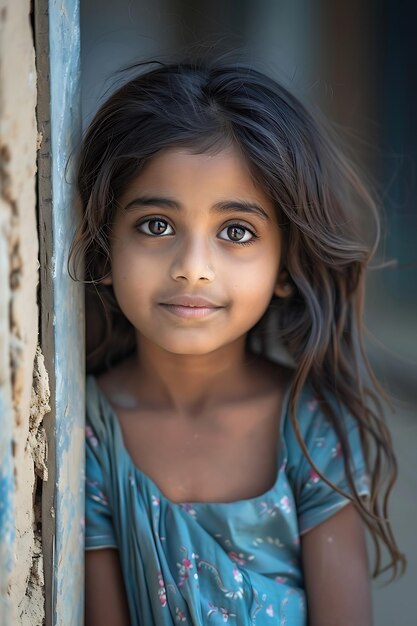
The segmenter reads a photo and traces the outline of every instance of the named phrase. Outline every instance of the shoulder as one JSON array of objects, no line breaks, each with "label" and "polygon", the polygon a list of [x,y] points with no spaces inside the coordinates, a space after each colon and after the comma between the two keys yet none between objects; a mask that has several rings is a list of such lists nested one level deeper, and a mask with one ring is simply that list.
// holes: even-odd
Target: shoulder
[{"label": "shoulder", "polygon": [[127,359],[117,366],[97,376],[88,375],[86,381],[86,440],[87,450],[93,446],[96,454],[102,455],[109,451],[123,446],[116,406],[126,404],[126,399],[130,399],[128,386],[133,387],[129,375],[132,371],[131,363],[132,359]]},{"label": "shoulder", "polygon": [[113,395],[116,395],[128,387],[132,378],[132,373],[135,369],[134,364],[134,357],[126,359],[114,366],[96,375],[91,374],[87,376],[87,400],[93,400],[97,403],[104,398],[110,401]]},{"label": "shoulder", "polygon": [[95,455],[99,454],[101,448],[105,447],[112,435],[113,427],[112,423],[113,419],[111,408],[97,378],[89,374],[86,379],[86,424],[85,429],[87,452],[91,450]]},{"label": "shoulder", "polygon": [[[323,398],[319,398],[310,383],[306,383],[302,389],[297,400],[294,416],[296,427],[290,417],[290,408],[288,404],[284,430],[284,438],[289,448],[301,451],[300,444],[296,433],[296,429],[309,450],[311,447],[319,449],[324,447],[325,443],[329,441],[337,443],[340,438],[340,432],[345,433],[348,439],[353,432],[358,432],[357,423],[345,406],[338,401],[335,395],[329,393]],[[332,450],[335,455],[337,450]],[[332,414],[333,420],[329,415]]]},{"label": "shoulder", "polygon": [[345,406],[338,402],[334,395],[328,394],[325,399],[319,398],[310,384],[306,384],[300,394],[292,421],[288,405],[285,420],[283,437],[287,452],[287,469],[293,480],[300,487],[307,484],[311,486],[320,480],[316,470],[320,472],[333,482],[344,481],[347,462],[352,472],[358,476],[364,475],[366,468],[359,428],[356,420],[350,413]]},{"label": "shoulder", "polygon": [[[318,398],[310,385],[306,385],[300,395],[294,417],[295,425],[287,412],[285,425],[284,440],[287,449],[286,472],[297,500],[300,529],[303,533],[335,512],[349,501],[345,494],[352,494],[352,487],[348,477],[349,472],[359,495],[368,495],[369,491],[366,461],[363,451],[361,439],[357,423],[346,407],[340,404],[334,396],[327,397],[325,401]],[[329,419],[329,407],[333,414],[334,420]],[[298,428],[299,439],[296,432]]]}]

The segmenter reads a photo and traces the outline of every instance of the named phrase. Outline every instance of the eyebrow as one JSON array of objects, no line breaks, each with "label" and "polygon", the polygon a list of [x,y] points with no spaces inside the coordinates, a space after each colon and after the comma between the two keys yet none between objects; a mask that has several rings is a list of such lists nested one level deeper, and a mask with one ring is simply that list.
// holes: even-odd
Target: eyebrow
[{"label": "eyebrow", "polygon": [[[221,201],[212,206],[212,210],[217,213],[225,213],[240,212],[250,214],[254,214],[266,221],[270,221],[270,217],[266,211],[258,204],[253,202],[238,200],[230,200],[226,201]],[[182,210],[182,205],[176,201],[165,197],[142,196],[136,198],[127,204],[124,208],[125,211],[132,211],[137,208],[143,208],[152,206],[156,207],[167,208],[178,210]]]}]

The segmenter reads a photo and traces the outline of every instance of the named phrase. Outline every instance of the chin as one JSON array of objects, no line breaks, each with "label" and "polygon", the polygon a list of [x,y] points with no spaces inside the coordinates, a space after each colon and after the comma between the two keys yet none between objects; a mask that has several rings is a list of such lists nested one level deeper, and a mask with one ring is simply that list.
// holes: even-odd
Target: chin
[{"label": "chin", "polygon": [[204,344],[198,344],[198,341],[188,345],[181,345],[160,346],[165,350],[170,353],[180,356],[201,356],[206,355],[217,350],[220,346],[215,346]]}]

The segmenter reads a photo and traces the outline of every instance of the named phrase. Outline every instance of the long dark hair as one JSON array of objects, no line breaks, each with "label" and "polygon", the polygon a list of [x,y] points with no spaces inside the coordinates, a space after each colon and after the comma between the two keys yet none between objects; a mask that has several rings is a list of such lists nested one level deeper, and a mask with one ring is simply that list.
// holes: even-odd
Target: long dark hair
[{"label": "long dark hair", "polygon": [[[245,156],[255,180],[274,202],[285,241],[284,264],[293,288],[293,296],[287,299],[274,299],[265,317],[269,319],[267,327],[261,322],[252,332],[261,347],[278,338],[295,363],[290,400],[290,417],[304,454],[314,467],[297,425],[296,408],[300,392],[307,381],[312,385],[341,442],[351,499],[369,528],[376,547],[375,576],[390,566],[394,575],[406,561],[397,546],[388,521],[387,501],[398,471],[391,440],[383,418],[379,388],[369,367],[363,345],[363,312],[365,271],[378,243],[379,221],[375,203],[352,166],[336,147],[328,132],[285,88],[253,68],[242,64],[208,63],[159,64],[142,72],[116,91],[96,114],[83,140],[78,168],[78,183],[83,209],[83,218],[71,250],[72,276],[82,280],[80,265],[85,262],[85,280],[87,287],[87,324],[90,315],[96,316],[89,332],[87,364],[89,370],[96,373],[111,366],[134,350],[135,340],[132,328],[119,309],[111,287],[101,285],[100,281],[109,271],[110,252],[109,237],[119,197],[146,162],[162,150],[173,147],[186,147],[197,152],[216,151],[227,145],[236,145]],[[355,418],[359,429],[371,478],[371,497],[365,500],[359,496],[353,477],[349,445],[341,415],[327,399],[330,395]],[[391,562],[383,568],[380,549],[384,544],[388,550]]]}]

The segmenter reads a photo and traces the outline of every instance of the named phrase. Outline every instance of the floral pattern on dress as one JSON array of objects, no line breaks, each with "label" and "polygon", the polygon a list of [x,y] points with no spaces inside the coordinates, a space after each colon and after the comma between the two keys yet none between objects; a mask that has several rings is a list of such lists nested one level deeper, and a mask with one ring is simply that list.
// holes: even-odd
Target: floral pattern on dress
[{"label": "floral pattern on dress", "polygon": [[233,577],[236,582],[240,583],[244,580],[243,579],[241,572],[236,568],[234,568],[232,574],[233,572]]},{"label": "floral pattern on dress", "polygon": [[287,583],[288,579],[286,576],[277,576],[276,575],[275,580],[278,584],[282,584],[285,585]]},{"label": "floral pattern on dress", "polygon": [[259,505],[259,512],[260,516],[264,516],[266,515],[273,518],[277,515],[280,510],[280,506],[279,503],[272,503],[272,504],[266,501],[262,501]]},{"label": "floral pattern on dress", "polygon": [[187,622],[187,619],[185,613],[177,607],[176,610],[176,621],[179,622],[183,623]]},{"label": "floral pattern on dress", "polygon": [[[188,580],[190,575],[190,571],[194,568],[193,562],[188,558],[188,552],[186,548],[182,546],[181,550],[185,553],[185,557],[180,561],[182,562],[177,562],[178,574],[179,574],[178,587],[182,587]],[[193,554],[193,556],[194,557],[197,555]]]},{"label": "floral pattern on dress", "polygon": [[99,482],[85,478],[86,485],[92,488],[92,493],[90,493],[90,498],[94,501],[99,503],[107,507],[109,503],[107,496],[100,490]]},{"label": "floral pattern on dress", "polygon": [[304,599],[293,589],[288,589],[285,594],[284,598],[280,601],[279,613],[280,617],[279,626],[291,626],[291,622],[289,622],[288,617],[288,611],[287,611],[290,600],[291,597],[295,597],[296,600],[298,600],[299,610],[301,611],[301,615],[304,615]]},{"label": "floral pattern on dress", "polygon": [[[144,474],[135,467],[115,438],[122,443],[122,436],[111,414],[95,414],[90,400],[89,414],[93,414],[92,425],[86,427],[87,456],[86,549],[100,547],[98,539],[104,537],[102,546],[112,538],[112,524],[122,562],[129,602],[137,616],[144,610],[153,618],[154,626],[191,626],[194,614],[203,625],[226,623],[238,626],[306,626],[299,530],[319,522],[327,516],[326,506],[331,489],[308,464],[302,456],[288,420],[282,425],[283,439],[278,460],[280,474],[273,488],[262,496],[232,503],[174,503],[168,500]],[[318,410],[318,400],[310,394],[297,410],[297,417],[304,440],[315,464],[324,475],[339,485],[344,467],[340,462],[340,443],[335,439],[333,430]],[[360,454],[352,459],[352,468],[363,481],[363,462]],[[114,502],[121,502],[126,508],[113,517],[108,514]],[[144,574],[151,583],[151,594],[147,585],[138,585]],[[336,494],[334,511],[341,501]],[[347,427],[350,445],[352,428]],[[106,511],[95,503],[106,505]],[[138,621],[132,620],[132,626],[138,626]],[[353,439],[352,450],[357,448]],[[118,455],[114,460],[109,453]]]},{"label": "floral pattern on dress", "polygon": [[290,500],[288,496],[283,496],[280,500],[280,507],[283,512],[287,514],[290,514],[291,512],[291,505]]},{"label": "floral pattern on dress", "polygon": [[190,503],[181,503],[180,502],[179,507],[186,512],[190,516],[195,518],[197,514],[192,504]]},{"label": "floral pattern on dress", "polygon": [[266,542],[271,545],[273,545],[279,548],[284,548],[285,546],[286,545],[281,542],[280,538],[276,537],[267,536],[266,538]]},{"label": "floral pattern on dress", "polygon": [[87,437],[90,443],[94,448],[98,446],[98,440],[92,427],[88,425],[86,425],[85,430],[86,437]]},{"label": "floral pattern on dress", "polygon": [[248,555],[242,552],[237,553],[236,551],[229,551],[228,554],[229,558],[236,563],[240,565],[245,565],[251,561],[253,561],[255,557],[254,555]]},{"label": "floral pattern on dress", "polygon": [[[218,589],[223,593],[225,597],[234,600],[243,598],[244,592],[242,585],[235,589],[230,589],[225,586],[223,582],[222,577],[217,567],[212,563],[206,560],[200,560],[198,563],[198,571],[201,572],[205,569],[212,575]],[[243,581],[243,577],[238,575],[235,567],[233,570],[233,576],[236,582],[240,583]]]},{"label": "floral pattern on dress", "polygon": [[211,618],[210,617],[216,614],[220,614],[224,623],[228,622],[230,618],[235,618],[238,616],[234,613],[233,613],[222,607],[218,607],[213,605],[213,603],[209,603],[209,607],[210,607],[209,611],[207,613],[207,617]]},{"label": "floral pattern on dress", "polygon": [[163,577],[161,573],[162,572],[158,572],[158,597],[162,608],[166,607],[167,603],[167,598],[165,585]]},{"label": "floral pattern on dress", "polygon": [[309,471],[309,478],[308,485],[310,485],[318,483],[320,481],[320,477],[316,470],[312,468]]},{"label": "floral pattern on dress", "polygon": [[332,458],[341,458],[342,456],[342,447],[340,442],[336,442],[338,443],[331,449],[331,454]]}]

